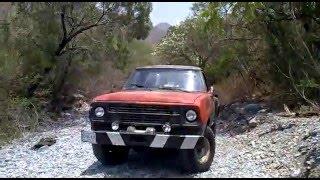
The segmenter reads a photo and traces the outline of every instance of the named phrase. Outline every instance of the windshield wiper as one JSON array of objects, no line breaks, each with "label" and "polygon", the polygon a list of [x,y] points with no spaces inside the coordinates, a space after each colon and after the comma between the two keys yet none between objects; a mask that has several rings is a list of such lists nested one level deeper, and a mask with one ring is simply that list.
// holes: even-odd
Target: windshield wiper
[{"label": "windshield wiper", "polygon": [[184,90],[179,88],[169,87],[157,87],[158,89],[171,90],[176,90],[184,92],[186,92],[190,93],[190,91]]},{"label": "windshield wiper", "polygon": [[144,88],[150,91],[151,91],[151,89],[144,86],[140,84],[132,83],[130,85],[140,88]]},{"label": "windshield wiper", "polygon": [[144,88],[145,86],[139,84],[133,83],[129,84],[137,87],[140,88]]}]

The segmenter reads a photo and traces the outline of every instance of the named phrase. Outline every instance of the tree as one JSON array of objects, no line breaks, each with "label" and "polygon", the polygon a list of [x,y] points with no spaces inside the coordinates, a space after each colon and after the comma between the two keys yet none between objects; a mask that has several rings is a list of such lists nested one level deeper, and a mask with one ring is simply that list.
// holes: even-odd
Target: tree
[{"label": "tree", "polygon": [[207,32],[204,29],[204,22],[205,22],[203,18],[192,18],[186,20],[178,26],[171,29],[166,37],[156,46],[154,54],[159,56],[169,63],[190,64],[199,66],[204,69],[205,69],[209,61],[215,60],[217,53],[217,49],[218,43],[214,40],[217,39],[214,33]]},{"label": "tree", "polygon": [[[98,43],[100,46],[99,50],[106,52],[114,52],[113,56],[121,56],[126,57],[125,42],[134,39],[144,39],[147,35],[151,27],[151,23],[149,17],[151,10],[151,3],[137,2],[138,3],[124,2],[77,2],[54,3],[50,2],[38,3],[15,3],[16,10],[12,17],[11,28],[12,41],[16,48],[21,49],[20,53],[25,64],[23,67],[25,76],[31,72],[26,94],[28,97],[32,97],[40,86],[44,86],[51,85],[51,98],[53,102],[52,108],[56,106],[57,97],[63,86],[73,59],[80,56],[93,58],[98,57],[92,54],[97,53],[96,48]],[[92,33],[101,35],[98,39],[91,37]],[[36,66],[29,66],[32,62]],[[91,43],[95,44],[91,46]]]},{"label": "tree", "polygon": [[[229,43],[221,49],[228,54],[229,52],[229,58],[236,59],[229,62],[234,67],[238,68],[240,73],[244,72],[250,75],[254,81],[258,80],[262,82],[268,80],[273,94],[280,92],[287,95],[289,94],[298,101],[301,99],[319,110],[319,96],[320,92],[319,85],[319,48],[319,21],[318,17],[320,8],[319,3],[315,2],[298,3],[294,2],[286,2],[282,3],[272,2],[233,2],[229,3],[223,2],[214,2],[207,5],[199,15],[207,19],[207,31],[222,29],[222,35]],[[221,69],[217,63],[214,69]]]},{"label": "tree", "polygon": [[319,3],[314,2],[302,3],[284,2],[286,3],[266,2],[213,2],[211,3],[195,3],[192,9],[194,10],[194,16],[173,29],[155,49],[155,53],[171,64],[190,64],[199,66],[204,69],[208,77],[215,81],[223,81],[233,74],[240,74],[247,83],[253,83],[256,88],[266,90],[274,94],[280,93],[285,94],[291,94],[290,97],[307,102],[314,107],[319,108],[320,81],[319,40],[319,12],[320,8]]},{"label": "tree", "polygon": [[273,82],[277,85],[284,87],[295,94],[300,99],[312,105],[316,109],[320,111],[319,101],[320,102],[319,94],[320,96],[320,57],[318,53],[320,49],[319,42],[319,21],[317,17],[319,14],[320,7],[319,3],[312,2],[298,3],[289,2],[287,3],[266,3],[264,8],[259,9],[258,13],[261,20],[261,24],[264,29],[265,37],[269,47],[269,56],[268,60],[271,65],[268,70],[272,74]]},{"label": "tree", "polygon": [[[189,64],[196,65],[204,69],[210,78],[213,77],[210,81],[214,81],[228,76],[233,71],[249,73],[250,69],[247,64],[251,57],[250,50],[252,49],[252,45],[261,39],[242,27],[247,25],[241,16],[239,17],[238,7],[232,3],[219,2],[217,3],[195,3],[193,8],[195,16],[185,21],[171,31],[169,33],[165,39],[156,47],[155,54],[159,55],[165,60],[169,60],[169,63]],[[239,52],[244,53],[240,57],[238,52]],[[240,27],[242,28],[240,32]]]}]

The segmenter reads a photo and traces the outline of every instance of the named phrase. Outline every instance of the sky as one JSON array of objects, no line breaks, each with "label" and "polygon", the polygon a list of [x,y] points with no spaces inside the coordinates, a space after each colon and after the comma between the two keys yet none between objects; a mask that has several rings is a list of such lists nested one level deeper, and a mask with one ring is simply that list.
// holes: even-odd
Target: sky
[{"label": "sky", "polygon": [[171,25],[176,25],[187,18],[188,16],[192,14],[192,12],[190,8],[192,7],[193,2],[152,2],[153,8],[152,12],[151,12],[150,16],[153,26],[157,25],[158,23],[165,22],[169,23]]}]

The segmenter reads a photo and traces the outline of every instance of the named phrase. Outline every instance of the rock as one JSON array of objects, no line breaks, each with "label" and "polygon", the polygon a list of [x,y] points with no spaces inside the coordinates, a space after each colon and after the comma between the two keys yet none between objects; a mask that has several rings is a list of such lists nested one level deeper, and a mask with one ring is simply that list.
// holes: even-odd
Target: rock
[{"label": "rock", "polygon": [[300,133],[302,137],[301,141],[298,146],[298,150],[301,154],[300,162],[298,163],[302,165],[302,167],[303,171],[302,176],[307,178],[311,177],[320,177],[320,151],[319,134],[315,130],[309,130],[314,128],[310,128],[306,131],[302,131],[298,133]]},{"label": "rock", "polygon": [[238,107],[237,107],[233,110],[237,113],[240,114],[244,114],[245,112],[244,113],[244,108]]},{"label": "rock", "polygon": [[41,138],[40,141],[31,148],[32,150],[36,150],[44,146],[50,146],[54,144],[55,142],[56,144],[56,137],[48,137],[44,138]]},{"label": "rock", "polygon": [[294,155],[294,157],[298,157],[302,154],[300,153],[298,153]]},{"label": "rock", "polygon": [[250,143],[252,147],[255,147],[256,145],[257,144],[253,141],[250,142]]},{"label": "rock", "polygon": [[309,174],[308,178],[319,178],[320,176],[320,166],[319,165],[313,168],[314,169],[309,170]]},{"label": "rock", "polygon": [[308,164],[310,168],[308,170],[308,177],[312,178],[319,177],[320,177],[320,146],[318,143],[316,146],[316,147],[313,148],[309,154],[309,156],[310,160],[306,161],[306,164]]},{"label": "rock", "polygon": [[77,100],[82,99],[85,97],[81,94],[73,94],[72,96]]},{"label": "rock", "polygon": [[259,113],[265,113],[269,110],[267,109],[262,109],[257,112]]},{"label": "rock", "polygon": [[305,164],[312,165],[314,161],[310,160],[305,162],[307,163]]},{"label": "rock", "polygon": [[256,116],[252,118],[251,118],[248,123],[251,128],[255,127],[259,124],[258,123]]},{"label": "rock", "polygon": [[273,116],[275,114],[273,113],[267,113],[268,116]]},{"label": "rock", "polygon": [[241,105],[239,102],[236,102],[230,105],[230,109],[235,109]]},{"label": "rock", "polygon": [[90,105],[86,102],[82,100],[77,101],[74,105],[74,109],[78,111],[84,112],[89,111],[90,107]]},{"label": "rock", "polygon": [[318,132],[314,131],[309,132],[311,131],[307,131],[305,137],[304,135],[303,140],[305,140],[309,138],[309,137],[313,137],[317,136]]},{"label": "rock", "polygon": [[250,114],[257,114],[262,108],[260,104],[249,104],[245,106],[244,107],[244,112]]},{"label": "rock", "polygon": [[71,113],[65,112],[61,112],[60,115],[62,118],[67,118],[65,117],[70,118],[72,116]]},{"label": "rock", "polygon": [[294,170],[294,171],[291,175],[291,177],[300,177],[301,175],[301,169],[298,169]]}]

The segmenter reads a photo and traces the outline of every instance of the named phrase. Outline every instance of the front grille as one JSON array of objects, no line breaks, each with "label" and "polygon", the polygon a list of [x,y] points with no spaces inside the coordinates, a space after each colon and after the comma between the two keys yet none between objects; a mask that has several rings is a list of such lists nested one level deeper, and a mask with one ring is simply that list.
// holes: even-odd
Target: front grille
[{"label": "front grille", "polygon": [[132,113],[144,113],[149,114],[147,113],[162,114],[172,114],[174,109],[167,106],[152,105],[148,105],[130,104],[108,104],[108,111],[113,112]]},{"label": "front grille", "polygon": [[169,106],[151,105],[129,104],[118,103],[114,103],[112,104],[107,104],[106,107],[106,113],[105,118],[113,121],[117,120],[121,122],[127,122],[150,123],[162,123],[169,122],[173,124],[180,124],[182,119],[181,114],[181,108]]}]

